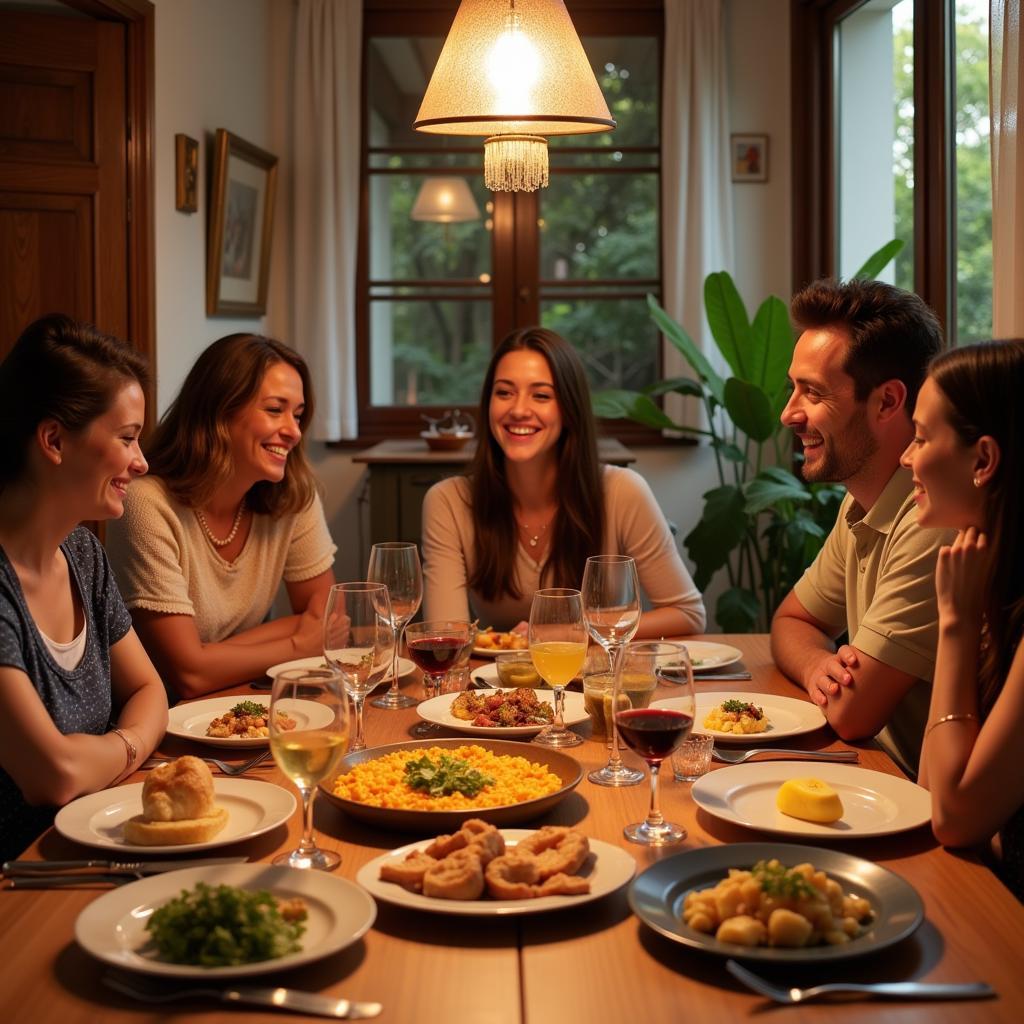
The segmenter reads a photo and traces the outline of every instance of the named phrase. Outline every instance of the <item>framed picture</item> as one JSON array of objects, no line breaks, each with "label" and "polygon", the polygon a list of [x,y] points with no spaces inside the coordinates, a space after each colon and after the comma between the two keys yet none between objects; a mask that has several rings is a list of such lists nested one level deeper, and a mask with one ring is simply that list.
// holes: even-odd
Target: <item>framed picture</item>
[{"label": "framed picture", "polygon": [[733,134],[730,138],[732,182],[764,182],[768,180],[768,136],[764,134]]},{"label": "framed picture", "polygon": [[218,129],[216,134],[210,206],[207,272],[207,315],[265,313],[276,183],[277,158],[223,129]]},{"label": "framed picture", "polygon": [[199,146],[197,140],[180,133],[175,135],[176,171],[176,210],[187,213],[195,213],[198,208],[198,172]]}]

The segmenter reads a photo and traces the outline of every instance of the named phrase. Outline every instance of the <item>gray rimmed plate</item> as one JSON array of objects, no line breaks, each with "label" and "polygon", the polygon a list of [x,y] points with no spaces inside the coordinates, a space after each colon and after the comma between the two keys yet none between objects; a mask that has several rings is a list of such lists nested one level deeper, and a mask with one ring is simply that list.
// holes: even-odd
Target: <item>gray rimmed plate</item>
[{"label": "gray rimmed plate", "polygon": [[450,749],[471,745],[481,747],[500,755],[521,757],[545,766],[561,780],[561,786],[557,791],[531,800],[494,807],[463,810],[423,811],[375,807],[335,795],[333,791],[333,779],[319,784],[322,796],[357,820],[386,829],[426,834],[435,834],[458,829],[467,818],[479,818],[499,826],[513,825],[535,819],[557,805],[578,785],[582,778],[582,768],[574,758],[563,752],[531,744],[508,741],[463,737],[454,738],[415,740],[371,748],[347,755],[341,762],[339,774],[345,774],[355,766],[398,751],[406,750],[417,753],[431,747]]},{"label": "gray rimmed plate", "polygon": [[[869,954],[893,945],[912,934],[924,920],[924,906],[915,889],[901,877],[875,863],[845,853],[803,845],[772,843],[750,843],[701,848],[659,861],[633,881],[627,894],[631,908],[644,923],[673,942],[722,956],[780,963],[811,963],[840,960]],[[842,945],[801,948],[745,947],[719,941],[712,935],[699,932],[682,923],[684,897],[694,889],[711,888],[733,868],[749,869],[758,861],[775,857],[788,868],[807,861],[840,883],[844,893],[866,898],[874,911],[874,920],[862,935]]]}]

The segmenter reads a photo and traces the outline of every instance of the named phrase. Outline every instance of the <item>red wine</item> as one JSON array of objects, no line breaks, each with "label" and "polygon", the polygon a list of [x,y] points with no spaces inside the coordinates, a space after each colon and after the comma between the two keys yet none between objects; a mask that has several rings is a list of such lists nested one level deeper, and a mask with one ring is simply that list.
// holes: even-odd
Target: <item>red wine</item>
[{"label": "red wine", "polygon": [[615,717],[619,733],[628,746],[649,762],[660,762],[672,752],[691,731],[693,718],[678,711],[663,709],[640,708],[618,712]]},{"label": "red wine", "polygon": [[448,636],[414,638],[407,643],[410,657],[421,670],[432,675],[437,675],[448,671],[457,660],[466,643],[465,639]]}]

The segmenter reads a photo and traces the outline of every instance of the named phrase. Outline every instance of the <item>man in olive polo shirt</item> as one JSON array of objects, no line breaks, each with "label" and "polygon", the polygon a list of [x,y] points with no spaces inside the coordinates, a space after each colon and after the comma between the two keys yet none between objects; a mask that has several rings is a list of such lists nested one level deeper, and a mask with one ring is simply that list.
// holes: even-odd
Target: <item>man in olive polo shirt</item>
[{"label": "man in olive polo shirt", "polygon": [[[804,688],[842,738],[852,740],[876,736],[914,774],[927,715],[937,640],[937,618],[934,573],[939,546],[952,540],[952,532],[919,528],[911,473],[899,465],[900,456],[913,439],[912,412],[930,359],[941,350],[941,330],[934,315],[917,296],[880,282],[855,280],[844,283],[817,281],[796,295],[790,309],[800,333],[788,373],[794,391],[780,418],[803,443],[805,480],[841,482],[848,488],[838,518],[819,555],[776,612],[771,631],[772,653],[780,669]],[[850,640],[836,649],[835,640],[845,632]]]}]

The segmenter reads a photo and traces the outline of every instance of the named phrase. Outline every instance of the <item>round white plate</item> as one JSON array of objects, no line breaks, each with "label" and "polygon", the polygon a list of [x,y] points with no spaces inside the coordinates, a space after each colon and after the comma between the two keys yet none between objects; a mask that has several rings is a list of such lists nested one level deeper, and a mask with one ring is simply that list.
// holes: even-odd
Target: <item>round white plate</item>
[{"label": "round white plate", "polygon": [[123,823],[142,812],[142,783],[119,786],[81,797],[62,808],[56,815],[55,827],[64,837],[86,845],[128,853],[189,853],[221,846],[260,835],[288,820],[296,808],[295,795],[277,785],[245,779],[214,778],[215,802],[229,810],[229,819],[223,830],[208,842],[174,845],[138,845],[127,843],[123,837]]},{"label": "round white plate", "polygon": [[[307,658],[297,659],[274,665],[268,668],[265,674],[271,678],[275,678],[280,672],[291,669],[325,668],[325,662],[323,656],[315,656]],[[416,671],[416,665],[410,660],[399,656],[398,663],[398,674],[400,678]],[[378,687],[385,682],[390,682],[392,675],[390,669],[377,685]]]},{"label": "round white plate", "polygon": [[[500,738],[513,738],[533,736],[540,732],[543,726],[537,725],[510,727],[476,727],[469,721],[455,717],[449,709],[459,693],[446,693],[422,702],[416,706],[420,717],[427,721],[461,733]],[[564,720],[567,727],[586,721],[589,717],[585,707],[583,695],[575,692],[565,692]],[[554,696],[552,691],[537,690],[538,699],[553,706]],[[480,696],[488,696],[488,690],[478,690]]]},{"label": "round white plate", "polygon": [[[519,900],[503,900],[485,899],[470,901],[438,899],[407,890],[397,884],[380,880],[379,873],[382,862],[429,846],[433,839],[410,844],[373,859],[358,870],[356,881],[377,899],[403,907],[456,916],[509,916],[541,913],[594,901],[620,888],[631,880],[637,868],[633,857],[619,847],[588,837],[591,852],[579,874],[590,879],[591,893],[571,896],[565,895]],[[502,833],[509,847],[531,834],[534,830],[516,829],[501,829]]]},{"label": "round white plate", "polygon": [[733,646],[717,643],[701,641],[691,641],[684,638],[680,642],[684,644],[689,652],[695,672],[699,673],[703,671],[717,670],[733,664],[743,658],[742,652]]},{"label": "round white plate", "polygon": [[[818,707],[809,701],[800,699],[759,693],[702,692],[696,694],[693,733],[711,735],[717,743],[728,744],[757,745],[803,734],[819,729],[826,724],[826,719]],[[724,701],[732,699],[752,703],[762,708],[768,719],[768,727],[764,732],[749,734],[733,734],[705,728],[702,723],[708,714]],[[652,702],[651,707],[684,710],[680,698],[668,698]]]},{"label": "round white plate", "polygon": [[[266,697],[244,697],[235,696],[209,699],[176,705],[169,712],[167,734],[214,746],[229,748],[245,748],[266,746],[270,742],[268,737],[251,738],[235,737],[224,738],[207,736],[206,731],[213,719],[221,716],[243,700],[251,701],[260,704],[269,712],[270,699]],[[313,729],[329,725],[333,718],[331,710],[313,701],[300,701],[293,702],[288,713],[296,720],[296,729]]]},{"label": "round white plate", "polygon": [[[105,893],[80,912],[75,925],[75,936],[80,945],[93,956],[116,967],[164,976],[215,980],[262,974],[303,965],[342,950],[362,937],[376,920],[376,905],[356,884],[323,871],[302,871],[259,863],[196,868],[153,875]],[[282,899],[301,897],[307,905],[306,930],[300,939],[302,950],[282,957],[243,965],[210,968],[159,961],[149,944],[145,925],[153,911],[201,881],[213,886],[225,883],[250,890],[266,889]]]},{"label": "round white plate", "polygon": [[[850,765],[789,761],[773,761],[737,765],[715,770],[699,779],[692,787],[692,799],[702,808],[715,817],[761,831],[782,835],[836,839],[883,836],[915,828],[928,822],[931,816],[931,800],[927,790],[899,777]],[[778,789],[789,778],[817,777],[837,791],[845,812],[839,821],[829,824],[814,823],[785,815],[777,809],[775,800]]]}]

